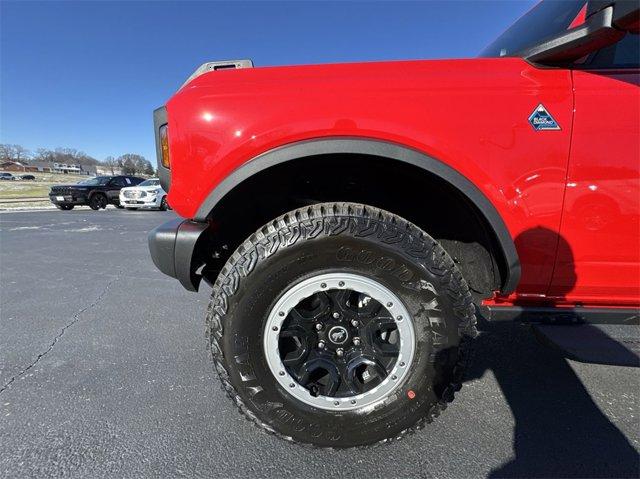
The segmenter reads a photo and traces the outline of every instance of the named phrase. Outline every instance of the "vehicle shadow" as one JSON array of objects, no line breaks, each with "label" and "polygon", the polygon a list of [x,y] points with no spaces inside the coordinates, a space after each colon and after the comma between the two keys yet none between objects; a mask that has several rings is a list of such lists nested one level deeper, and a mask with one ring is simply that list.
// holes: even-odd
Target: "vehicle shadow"
[{"label": "vehicle shadow", "polygon": [[[474,358],[467,375],[468,380],[480,378],[488,371],[492,372],[514,416],[514,458],[492,471],[489,477],[558,477],[603,478],[640,477],[640,456],[624,435],[602,412],[561,352],[543,345],[534,338],[530,325],[523,324],[516,319],[516,324],[500,322],[492,323],[481,320],[479,325],[480,335],[475,341]],[[537,227],[533,235],[550,234],[556,237],[560,248],[570,251],[568,243],[556,233]],[[568,282],[565,294],[574,286]]]}]

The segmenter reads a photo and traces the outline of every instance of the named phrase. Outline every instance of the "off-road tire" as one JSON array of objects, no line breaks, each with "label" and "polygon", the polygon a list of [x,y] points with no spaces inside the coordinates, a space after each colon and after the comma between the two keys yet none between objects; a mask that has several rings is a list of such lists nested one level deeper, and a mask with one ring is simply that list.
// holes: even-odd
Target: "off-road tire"
[{"label": "off-road tire", "polygon": [[61,210],[65,211],[72,210],[74,207],[74,205],[71,205],[57,204],[56,207]]},{"label": "off-road tire", "polygon": [[97,210],[106,208],[108,202],[107,198],[104,194],[100,193],[94,193],[89,199],[89,205],[92,210]]},{"label": "off-road tire", "polygon": [[[341,448],[367,445],[399,439],[429,423],[443,411],[461,385],[470,342],[477,335],[475,312],[468,286],[450,257],[436,241],[413,224],[391,213],[365,205],[348,203],[325,203],[297,209],[270,222],[244,241],[231,256],[215,281],[207,317],[207,342],[211,349],[213,361],[224,389],[243,415],[263,430],[287,440],[323,447]],[[402,384],[382,402],[365,410],[336,412],[312,407],[295,398],[279,384],[266,363],[263,345],[263,331],[269,312],[282,293],[295,284],[318,273],[353,273],[374,279],[397,295],[409,311],[415,332],[416,346],[413,360]]]}]

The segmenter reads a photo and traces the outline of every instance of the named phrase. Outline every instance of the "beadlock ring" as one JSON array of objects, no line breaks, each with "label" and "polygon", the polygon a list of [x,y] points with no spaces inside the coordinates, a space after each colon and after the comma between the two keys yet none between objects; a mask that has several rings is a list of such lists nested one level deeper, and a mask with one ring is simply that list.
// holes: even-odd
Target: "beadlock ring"
[{"label": "beadlock ring", "polygon": [[[284,292],[270,311],[263,332],[263,347],[268,366],[274,378],[286,393],[308,405],[324,410],[339,411],[350,411],[373,407],[388,398],[403,382],[411,367],[416,346],[415,334],[410,314],[400,299],[389,289],[377,281],[361,275],[349,273],[325,273],[307,279],[294,285]],[[314,396],[288,372],[280,357],[279,339],[282,326],[290,311],[305,299],[315,294],[334,289],[350,290],[367,295],[382,305],[394,319],[399,338],[399,352],[393,367],[384,380],[372,389],[357,395],[346,397]]]}]

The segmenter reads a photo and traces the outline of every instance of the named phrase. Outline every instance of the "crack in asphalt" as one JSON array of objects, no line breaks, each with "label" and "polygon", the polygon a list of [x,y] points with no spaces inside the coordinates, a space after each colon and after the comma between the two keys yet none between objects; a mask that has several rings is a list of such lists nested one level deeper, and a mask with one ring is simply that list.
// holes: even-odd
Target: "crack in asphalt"
[{"label": "crack in asphalt", "polygon": [[95,300],[85,307],[76,312],[73,316],[71,321],[65,325],[55,337],[47,349],[43,352],[39,354],[35,360],[17,374],[11,377],[0,389],[0,394],[2,394],[14,381],[22,376],[31,369],[44,357],[55,348],[54,347],[68,329],[79,321],[82,314],[100,303],[112,285],[121,278],[122,270],[115,275],[115,278],[108,282],[102,291],[98,295]]}]

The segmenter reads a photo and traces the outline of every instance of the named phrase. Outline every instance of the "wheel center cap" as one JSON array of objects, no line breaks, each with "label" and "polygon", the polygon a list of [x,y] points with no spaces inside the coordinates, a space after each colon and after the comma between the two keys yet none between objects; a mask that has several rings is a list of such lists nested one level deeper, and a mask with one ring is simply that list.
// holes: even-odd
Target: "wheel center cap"
[{"label": "wheel center cap", "polygon": [[348,334],[347,329],[341,326],[334,326],[329,330],[328,335],[329,340],[333,343],[339,345],[344,344],[348,338]]}]

